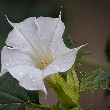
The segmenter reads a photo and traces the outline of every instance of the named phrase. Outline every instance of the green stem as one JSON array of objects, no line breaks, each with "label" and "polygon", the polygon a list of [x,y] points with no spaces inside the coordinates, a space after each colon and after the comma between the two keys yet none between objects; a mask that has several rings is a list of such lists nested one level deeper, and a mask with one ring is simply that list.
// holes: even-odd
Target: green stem
[{"label": "green stem", "polygon": [[59,74],[54,74],[56,75],[49,75],[46,79],[46,80],[54,91],[59,99],[63,106],[63,107],[68,108],[80,107],[79,106],[79,97],[80,97],[78,92],[71,88],[66,82]]}]

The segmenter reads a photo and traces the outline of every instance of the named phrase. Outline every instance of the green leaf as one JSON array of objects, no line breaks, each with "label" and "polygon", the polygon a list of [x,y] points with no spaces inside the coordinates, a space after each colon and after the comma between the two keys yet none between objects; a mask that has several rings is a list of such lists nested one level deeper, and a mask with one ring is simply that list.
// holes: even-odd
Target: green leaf
[{"label": "green leaf", "polygon": [[68,48],[74,48],[75,46],[75,45],[72,41],[71,37],[68,31],[68,29],[65,29],[63,36],[63,40],[65,44]]},{"label": "green leaf", "polygon": [[67,83],[70,87],[76,91],[80,90],[79,89],[79,83],[78,78],[74,69],[72,68],[68,71],[67,72]]},{"label": "green leaf", "polygon": [[[30,100],[27,94],[25,89],[20,86],[19,87],[18,81],[14,78],[8,73],[4,74],[4,75],[0,77],[0,103],[3,109],[4,110],[25,110],[23,109],[25,105],[25,103],[31,102],[30,101]],[[15,109],[16,107],[20,109]],[[7,107],[9,108],[11,109],[7,109]],[[22,109],[19,108],[21,107]]]},{"label": "green leaf", "polygon": [[30,91],[28,90],[26,91],[30,99],[31,103],[39,104],[39,95],[38,91]]},{"label": "green leaf", "polygon": [[108,80],[110,78],[110,74],[106,72],[102,71],[104,70],[99,69],[91,73],[82,72],[82,77],[80,85],[80,89],[81,93],[83,91],[89,92],[88,91],[94,92],[97,88],[107,89],[110,89],[108,86],[107,82],[107,78]]},{"label": "green leaf", "polygon": [[71,88],[70,87],[65,81],[59,74],[55,74],[57,75],[50,75],[47,80],[47,81],[50,85],[52,89],[53,88],[54,91],[63,105],[64,107],[71,108],[78,107],[79,105],[79,93],[73,89]]},{"label": "green leaf", "polygon": [[25,110],[25,105],[21,103],[12,103],[10,104],[1,104],[0,106],[0,110]]},{"label": "green leaf", "polygon": [[[6,95],[12,98],[16,98],[14,99],[18,102],[29,102],[30,99],[29,98],[26,92],[25,93],[25,89],[20,86],[19,87],[18,81],[14,78],[8,73],[4,74],[4,75],[0,77],[0,90],[1,94],[5,94],[5,95],[8,94]],[[0,104],[2,102],[3,104],[3,98],[1,101],[1,97],[0,100]],[[4,96],[3,95],[1,96],[0,94],[0,97]],[[4,102],[7,101],[6,99]],[[11,97],[12,96],[14,97]]]}]

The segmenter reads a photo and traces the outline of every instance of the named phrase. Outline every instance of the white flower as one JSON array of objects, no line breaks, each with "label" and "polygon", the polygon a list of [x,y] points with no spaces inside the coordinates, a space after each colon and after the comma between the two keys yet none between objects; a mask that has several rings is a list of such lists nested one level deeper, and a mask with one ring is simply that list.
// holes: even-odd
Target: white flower
[{"label": "white flower", "polygon": [[18,80],[20,85],[26,89],[29,90],[43,90],[46,94],[46,91],[43,79],[48,75],[60,72],[64,72],[71,68],[74,63],[76,56],[77,52],[81,47],[70,49],[66,47],[63,41],[62,36],[65,27],[59,16],[59,18],[41,17],[40,17],[36,19],[35,17],[32,17],[28,18],[22,22],[18,23],[12,23],[9,21],[10,24],[14,27],[12,31],[10,32],[6,41],[6,46],[4,46],[1,52],[1,62],[2,66],[1,71],[1,75],[2,75],[8,71],[12,76]]}]

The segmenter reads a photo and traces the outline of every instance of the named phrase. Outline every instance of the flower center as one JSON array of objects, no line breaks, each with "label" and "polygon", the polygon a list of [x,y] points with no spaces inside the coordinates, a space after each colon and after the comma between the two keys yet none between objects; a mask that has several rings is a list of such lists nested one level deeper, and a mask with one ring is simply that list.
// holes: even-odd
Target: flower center
[{"label": "flower center", "polygon": [[44,69],[48,66],[49,62],[46,60],[42,60],[41,62],[40,60],[39,67],[41,70]]}]

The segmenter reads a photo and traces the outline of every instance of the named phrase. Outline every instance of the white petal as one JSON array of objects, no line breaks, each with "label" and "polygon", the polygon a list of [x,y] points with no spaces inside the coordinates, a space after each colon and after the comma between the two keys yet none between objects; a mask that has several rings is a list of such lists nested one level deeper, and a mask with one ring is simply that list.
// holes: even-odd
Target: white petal
[{"label": "white petal", "polygon": [[36,19],[36,22],[35,22],[38,28],[38,31],[40,36],[39,41],[40,45],[39,46],[43,49],[41,50],[45,53],[48,52],[49,54],[47,54],[47,58],[50,54],[49,52],[50,52],[50,45],[52,41],[53,37],[57,27],[59,20],[58,18],[43,17],[40,17]]},{"label": "white petal", "polygon": [[14,23],[13,23],[10,21],[9,20],[6,14],[5,16],[7,20],[10,24],[10,25],[14,27]]},{"label": "white petal", "polygon": [[67,53],[72,51],[72,49],[67,48],[64,43],[62,37],[62,36],[64,32],[65,27],[62,21],[60,19],[59,22],[57,26],[56,30],[53,37],[51,45],[51,51],[52,57],[55,61],[56,58],[59,58],[63,55]]},{"label": "white petal", "polygon": [[14,25],[14,29],[15,27],[24,38],[26,41],[27,39],[27,41],[33,49],[34,50],[35,50],[38,56],[42,57],[45,55],[43,54],[42,53],[41,48],[39,46],[39,38],[38,40],[39,36],[38,29],[35,23],[36,18],[35,17],[32,17],[28,18],[23,21],[19,23],[11,23],[13,27]]},{"label": "white petal", "polygon": [[[44,59],[48,57],[48,56],[53,57],[53,59],[57,58],[63,54],[68,53],[69,51],[69,49],[65,47],[64,43],[63,42],[62,35],[64,31],[65,26],[64,25],[60,18],[41,17],[37,18],[37,19],[34,17],[29,17],[31,18],[27,18],[27,19],[20,23],[13,23],[13,25],[16,29],[14,30],[18,31],[17,30],[19,31],[15,33],[18,34],[15,36],[21,36],[18,38],[14,38],[12,37],[8,38],[7,42],[7,45],[14,44],[16,44],[12,46],[16,46],[17,45],[16,42],[18,42],[14,39],[21,39],[22,41],[21,37],[24,37],[25,41],[26,39],[29,45],[30,44],[32,46],[33,50],[36,50],[36,52],[40,57],[44,57]],[[26,46],[24,46],[20,43],[18,43],[18,46],[26,47],[27,45],[27,43],[25,44]],[[14,32],[10,35],[14,36],[15,32]],[[61,50],[63,47],[63,52],[61,52]],[[31,50],[28,45],[29,50]],[[24,43],[24,40],[23,41]],[[53,52],[50,52],[51,51]],[[58,53],[60,54],[57,54]]]},{"label": "white petal", "polygon": [[51,50],[49,50],[50,48],[50,44],[52,41],[53,36],[56,30],[57,24],[58,26],[59,18],[54,18],[44,17],[40,17],[36,19],[34,18],[36,17],[31,17],[27,19],[20,23],[14,23],[14,27],[16,27],[21,34],[26,38],[31,45],[35,49],[38,54],[39,52],[39,56],[44,57],[50,56],[48,55],[51,53],[47,52]]},{"label": "white petal", "polygon": [[[19,46],[23,47],[24,46],[24,49],[21,50],[27,49],[31,54],[34,49],[34,54],[35,52],[37,57],[37,55],[41,57],[42,57],[42,55],[39,49],[36,45],[37,43],[35,39],[37,39],[38,35],[39,36],[37,27],[35,23],[35,19],[36,19],[35,17],[31,17],[29,18],[28,18],[25,20],[19,23],[11,23],[12,27],[13,25],[15,29],[10,33],[11,35],[10,34],[8,40],[7,38],[6,44],[9,45],[11,44],[12,46],[17,46],[21,47]],[[17,43],[19,39],[20,41],[23,40],[22,42],[19,42],[18,46],[16,43],[16,41]],[[27,44],[26,42],[28,42],[28,44]],[[14,45],[12,45],[13,43]],[[28,47],[26,46],[28,45]],[[30,48],[29,46],[30,44]],[[24,41],[24,44],[23,43]]]},{"label": "white petal", "polygon": [[34,57],[36,59],[40,59],[40,55],[39,57],[38,55],[34,49],[22,34],[15,28],[9,33],[7,40],[6,41],[6,45],[9,46],[10,46],[20,51],[21,51],[26,54],[32,56],[30,57]]},{"label": "white petal", "polygon": [[80,47],[72,49],[72,51],[64,55],[60,58],[59,58],[54,61],[49,65],[46,67],[43,73],[43,78],[44,78],[49,75],[52,74],[60,72],[64,72],[70,69],[74,63],[76,57],[77,51],[82,47]]},{"label": "white petal", "polygon": [[20,65],[34,65],[35,63],[35,59],[34,58],[32,59],[33,58],[28,55],[24,54],[24,53],[19,51],[19,50],[8,47],[3,47],[2,51],[1,52],[1,59],[2,69],[6,69]]},{"label": "white petal", "polygon": [[43,90],[45,93],[46,91],[43,80],[42,75],[42,71],[34,67],[34,66],[21,65],[19,66],[13,67],[8,69],[8,70],[12,76],[18,80],[20,85],[21,86],[28,90]]}]

